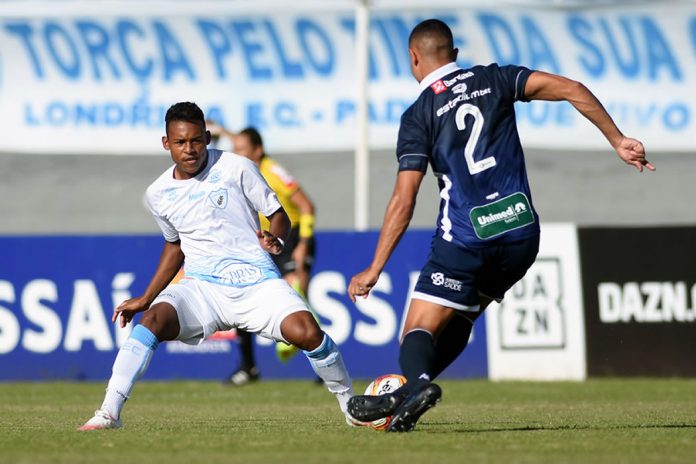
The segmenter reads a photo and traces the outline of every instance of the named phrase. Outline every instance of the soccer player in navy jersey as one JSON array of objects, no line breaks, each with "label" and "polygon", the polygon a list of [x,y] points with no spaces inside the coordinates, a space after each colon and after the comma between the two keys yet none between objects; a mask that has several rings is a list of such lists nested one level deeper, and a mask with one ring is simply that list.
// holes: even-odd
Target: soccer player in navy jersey
[{"label": "soccer player in navy jersey", "polygon": [[646,159],[642,142],[623,135],[596,97],[582,84],[563,77],[518,66],[491,65],[460,69],[455,63],[458,50],[454,48],[451,30],[443,21],[431,19],[422,22],[413,29],[409,39],[409,51],[412,74],[420,84],[420,96],[402,115],[397,145],[398,173],[394,190],[387,207],[378,243],[370,267],[352,278],[348,292],[353,301],[358,297],[367,297],[411,220],[419,187],[429,164],[438,180],[441,200],[436,232],[429,257],[421,272],[411,299],[402,335],[399,362],[407,384],[393,393],[379,396],[356,396],[349,401],[348,408],[354,418],[366,422],[393,415],[388,431],[411,431],[421,415],[440,400],[441,388],[432,382],[465,348],[475,320],[493,300],[500,301],[508,289],[522,278],[535,259],[539,248],[539,221],[532,202],[521,145],[515,121],[514,102],[536,100],[567,101],[599,129],[623,161],[641,171],[656,169]]}]

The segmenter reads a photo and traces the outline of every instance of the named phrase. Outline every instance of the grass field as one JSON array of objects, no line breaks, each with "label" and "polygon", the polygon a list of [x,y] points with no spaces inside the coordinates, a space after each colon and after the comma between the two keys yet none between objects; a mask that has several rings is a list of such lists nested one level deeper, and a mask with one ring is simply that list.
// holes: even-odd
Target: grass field
[{"label": "grass field", "polygon": [[[0,463],[217,463],[243,462],[252,463],[403,463],[419,462],[512,463],[566,462],[587,463],[696,463],[696,380],[619,380],[593,380],[581,383],[492,383],[484,381],[442,381],[443,401],[421,419],[414,433],[392,434],[365,429],[352,429],[346,426],[334,400],[324,388],[307,381],[277,382],[266,381],[239,389],[206,382],[140,383],[123,412],[124,428],[120,430],[80,433],[74,430],[91,415],[102,400],[104,383],[44,383],[0,384]],[[364,389],[366,382],[356,382],[356,390]]]}]

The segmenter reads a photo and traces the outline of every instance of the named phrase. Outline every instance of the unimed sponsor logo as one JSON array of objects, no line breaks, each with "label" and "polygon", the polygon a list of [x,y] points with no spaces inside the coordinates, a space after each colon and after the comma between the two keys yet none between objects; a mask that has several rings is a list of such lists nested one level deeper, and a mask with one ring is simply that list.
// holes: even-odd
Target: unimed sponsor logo
[{"label": "unimed sponsor logo", "polygon": [[597,288],[600,320],[604,323],[626,323],[630,322],[647,323],[692,322],[696,319],[696,284],[689,285],[685,282],[654,282],[628,282],[624,283],[606,282],[600,283]]}]

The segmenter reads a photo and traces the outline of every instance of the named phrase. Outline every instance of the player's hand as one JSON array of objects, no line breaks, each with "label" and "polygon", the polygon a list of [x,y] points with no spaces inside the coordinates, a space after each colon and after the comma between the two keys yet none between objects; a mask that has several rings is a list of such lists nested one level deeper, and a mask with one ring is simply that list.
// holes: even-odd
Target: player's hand
[{"label": "player's hand", "polygon": [[651,163],[647,161],[643,144],[639,141],[635,139],[627,137],[623,137],[615,149],[619,157],[626,163],[635,166],[641,173],[644,167],[653,172],[656,168]]},{"label": "player's hand", "polygon": [[257,230],[256,234],[259,240],[261,247],[266,251],[274,255],[279,255],[283,250],[284,246],[278,239],[278,238],[269,232],[264,230]]},{"label": "player's hand", "polygon": [[128,299],[115,308],[112,317],[112,322],[116,322],[117,318],[119,321],[119,326],[122,328],[126,326],[133,318],[137,313],[145,311],[149,308],[150,302],[142,297]]},{"label": "player's hand", "polygon": [[365,299],[377,281],[380,273],[369,268],[352,277],[348,290],[349,296],[352,302],[356,302],[356,297],[361,296]]}]

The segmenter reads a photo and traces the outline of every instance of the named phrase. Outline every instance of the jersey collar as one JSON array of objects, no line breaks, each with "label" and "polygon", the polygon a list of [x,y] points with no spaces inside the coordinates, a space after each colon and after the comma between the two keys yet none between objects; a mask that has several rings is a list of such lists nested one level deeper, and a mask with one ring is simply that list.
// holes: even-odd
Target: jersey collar
[{"label": "jersey collar", "polygon": [[455,62],[451,62],[445,65],[444,65],[428,74],[420,83],[420,92],[422,93],[424,90],[443,77],[455,71],[460,69]]}]

